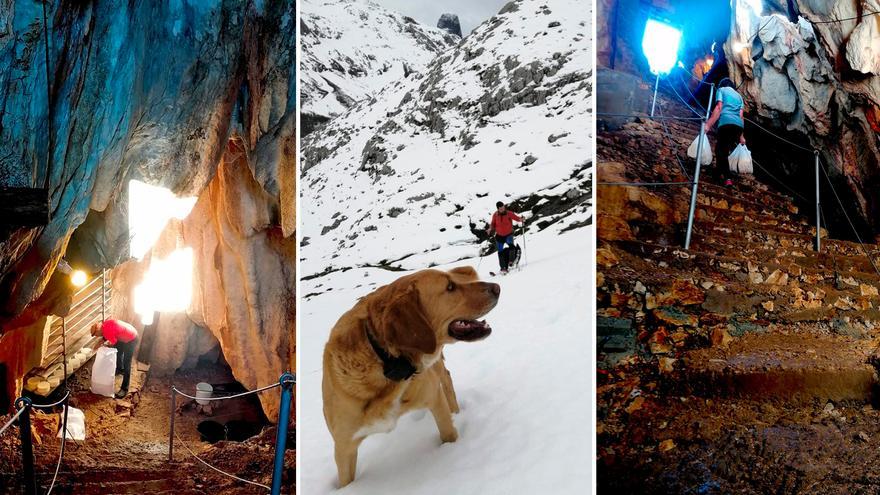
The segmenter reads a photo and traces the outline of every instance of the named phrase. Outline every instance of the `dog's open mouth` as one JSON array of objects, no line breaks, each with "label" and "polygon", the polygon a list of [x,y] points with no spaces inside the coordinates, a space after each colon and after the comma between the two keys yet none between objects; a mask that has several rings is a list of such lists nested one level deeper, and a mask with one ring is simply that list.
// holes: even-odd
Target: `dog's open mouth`
[{"label": "dog's open mouth", "polygon": [[456,320],[448,325],[448,332],[450,336],[458,340],[465,341],[472,341],[479,340],[488,336],[491,332],[491,328],[485,320],[480,321],[472,320]]}]

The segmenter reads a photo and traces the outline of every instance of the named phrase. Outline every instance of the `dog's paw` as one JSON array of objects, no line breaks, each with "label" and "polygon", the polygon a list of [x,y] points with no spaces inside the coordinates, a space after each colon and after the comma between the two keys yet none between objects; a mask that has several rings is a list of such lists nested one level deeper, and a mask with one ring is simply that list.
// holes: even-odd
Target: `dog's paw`
[{"label": "dog's paw", "polygon": [[441,438],[442,442],[447,443],[455,442],[458,438],[458,434],[457,430],[453,428],[451,431],[444,434],[441,434]]}]

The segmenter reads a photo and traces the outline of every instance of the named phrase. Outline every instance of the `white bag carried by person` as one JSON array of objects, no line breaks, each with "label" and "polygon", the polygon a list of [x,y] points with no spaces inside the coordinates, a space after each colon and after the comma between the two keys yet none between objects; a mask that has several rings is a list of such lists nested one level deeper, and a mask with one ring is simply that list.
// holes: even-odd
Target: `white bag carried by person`
[{"label": "white bag carried by person", "polygon": [[[72,407],[68,409],[67,425],[66,429],[67,439],[79,441],[85,440],[85,417],[83,411]],[[57,438],[62,438],[62,430],[60,426]],[[63,421],[63,409],[61,415],[62,423]]]},{"label": "white bag carried by person", "polygon": [[97,351],[92,369],[91,380],[91,392],[95,394],[109,397],[113,397],[115,393],[115,375],[117,356],[117,349],[109,347],[103,346]]},{"label": "white bag carried by person", "polygon": [[707,166],[711,164],[712,160],[712,153],[707,136],[703,133],[695,139],[689,147],[687,153],[690,158],[696,159],[697,155],[697,149],[701,138],[702,139],[701,162],[701,166]]},{"label": "white bag carried by person", "polygon": [[729,167],[730,171],[741,174],[753,174],[753,168],[751,154],[746,145],[740,143],[728,157]]}]

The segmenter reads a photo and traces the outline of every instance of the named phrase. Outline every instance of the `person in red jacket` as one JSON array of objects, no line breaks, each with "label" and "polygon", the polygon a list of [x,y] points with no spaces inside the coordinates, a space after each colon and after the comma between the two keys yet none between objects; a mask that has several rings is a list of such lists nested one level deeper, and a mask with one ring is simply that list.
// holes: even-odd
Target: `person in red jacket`
[{"label": "person in red jacket", "polygon": [[95,323],[91,328],[91,335],[96,336],[101,335],[105,340],[103,344],[117,349],[117,374],[121,373],[123,377],[120,391],[116,395],[117,398],[122,398],[127,395],[130,382],[131,368],[131,364],[136,345],[138,334],[137,330],[130,324],[121,320],[113,319],[108,319],[100,323]]},{"label": "person in red jacket", "polygon": [[506,205],[500,201],[496,203],[497,210],[493,215],[486,232],[491,236],[494,231],[496,245],[498,252],[500,268],[502,274],[507,274],[510,259],[510,251],[514,248],[513,237],[513,222],[523,222],[522,218],[512,211],[507,210]]}]

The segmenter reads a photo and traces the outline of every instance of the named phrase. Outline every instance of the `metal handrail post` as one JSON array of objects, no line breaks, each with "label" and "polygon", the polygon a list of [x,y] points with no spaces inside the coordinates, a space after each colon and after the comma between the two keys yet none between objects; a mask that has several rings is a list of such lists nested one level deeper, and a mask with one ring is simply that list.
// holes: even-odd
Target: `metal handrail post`
[{"label": "metal handrail post", "polygon": [[692,233],[695,211],[697,199],[699,179],[701,168],[701,161],[703,137],[705,132],[706,121],[704,119],[701,123],[700,133],[698,137],[698,142],[696,162],[696,167],[694,175],[689,212],[687,229],[684,249],[689,250]]},{"label": "metal handrail post", "polygon": [[658,92],[659,80],[660,74],[658,73],[656,77],[655,86],[653,96],[651,111],[651,117],[654,117],[654,113],[655,109],[657,93]]},{"label": "metal handrail post", "polygon": [[36,495],[36,481],[34,463],[34,456],[31,432],[30,413],[32,402],[28,397],[21,397],[16,400],[15,404],[17,409],[26,409],[19,417],[19,424],[22,456],[24,476],[24,493],[28,495]]},{"label": "metal handrail post", "polygon": [[712,109],[714,93],[714,88],[715,84],[714,83],[710,83],[710,93],[709,100],[707,106],[706,113],[706,117],[704,117],[708,120],[710,116],[711,109]]},{"label": "metal handrail post", "polygon": [[815,166],[815,187],[816,209],[816,251],[821,252],[820,227],[820,220],[821,216],[820,211],[820,196],[819,155],[818,150],[814,150]]},{"label": "metal handrail post", "polygon": [[170,412],[170,426],[169,431],[168,454],[168,461],[169,463],[173,462],[174,429],[176,404],[176,393],[172,385],[171,391]]},{"label": "metal handrail post", "polygon": [[271,490],[271,495],[279,495],[281,487],[282,478],[283,462],[285,453],[293,386],[295,382],[295,375],[286,371],[279,379],[282,389],[281,401],[278,422],[272,483]]}]

